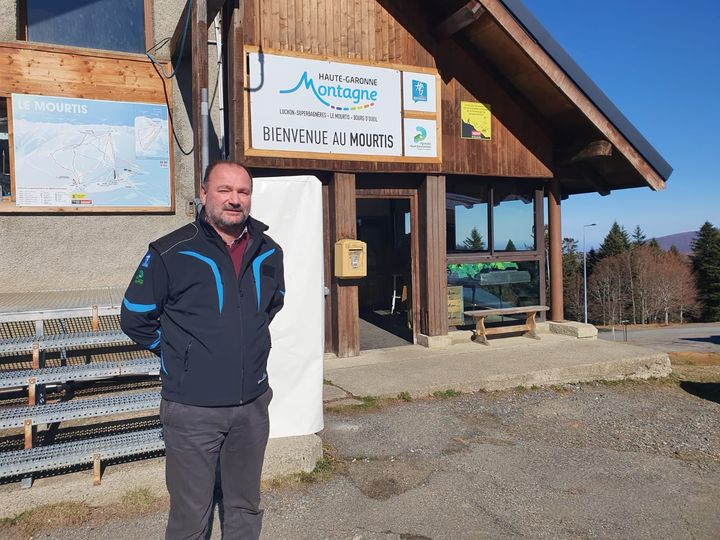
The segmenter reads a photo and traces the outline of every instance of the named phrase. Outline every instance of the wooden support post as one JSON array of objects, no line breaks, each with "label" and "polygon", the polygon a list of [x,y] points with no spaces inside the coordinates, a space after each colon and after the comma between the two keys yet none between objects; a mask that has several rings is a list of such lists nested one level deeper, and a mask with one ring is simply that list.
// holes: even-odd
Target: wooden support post
[{"label": "wooden support post", "polygon": [[40,369],[40,353],[39,342],[33,342],[32,351],[32,369]]},{"label": "wooden support post", "polygon": [[36,377],[30,377],[28,380],[28,406],[34,406],[37,404],[36,387],[36,381],[37,381]]},{"label": "wooden support post", "polygon": [[551,181],[547,194],[548,204],[549,244],[550,266],[550,284],[551,298],[550,303],[551,307],[550,318],[553,321],[564,321],[563,286],[562,259],[561,207],[561,196],[559,182],[555,179]]},{"label": "wooden support post", "polygon": [[31,419],[24,419],[24,449],[33,449],[34,445],[36,430],[36,426],[34,426]]},{"label": "wooden support post", "polygon": [[192,97],[192,121],[193,129],[195,188],[195,195],[199,196],[203,172],[202,167],[202,157],[203,133],[201,115],[202,89],[208,89],[208,47],[207,0],[194,0],[192,4],[191,23],[192,28],[191,39],[191,57]]},{"label": "wooden support post", "polygon": [[241,161],[244,151],[244,112],[245,60],[243,48],[245,29],[243,17],[244,3],[228,0],[223,5],[223,33],[225,37],[225,44],[223,48],[223,59],[225,91],[227,106],[226,140],[228,141],[228,150],[229,158],[236,161]]},{"label": "wooden support post", "polygon": [[101,486],[101,456],[98,452],[93,455],[93,486]]},{"label": "wooden support post", "polygon": [[[339,357],[345,357],[358,356],[360,348],[359,339],[359,314],[358,285],[356,280],[342,280],[333,276],[331,284],[332,317],[333,325],[333,349]],[[356,239],[356,217],[355,174],[335,173],[329,188],[329,206],[331,241],[331,248],[339,239]]]},{"label": "wooden support post", "polygon": [[98,306],[93,304],[92,309],[92,331],[94,332],[98,332],[99,330],[99,315]]},{"label": "wooden support post", "polygon": [[444,176],[427,175],[421,185],[419,198],[420,248],[420,300],[422,317],[420,332],[429,336],[447,335],[448,331],[446,225],[446,193]]},{"label": "wooden support post", "polygon": [[[545,245],[544,210],[544,190],[541,188],[535,190],[535,248],[540,254],[538,279],[539,295],[539,305],[547,305],[546,291],[547,261],[547,254]],[[545,322],[546,316],[545,311],[540,312],[540,319]]]}]

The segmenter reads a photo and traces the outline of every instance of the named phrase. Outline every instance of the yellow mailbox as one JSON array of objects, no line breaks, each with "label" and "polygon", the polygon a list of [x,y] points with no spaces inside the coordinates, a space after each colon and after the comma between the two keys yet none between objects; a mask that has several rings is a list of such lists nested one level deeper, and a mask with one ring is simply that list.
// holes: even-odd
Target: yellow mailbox
[{"label": "yellow mailbox", "polygon": [[367,273],[367,247],[366,243],[358,240],[346,239],[335,242],[335,276],[339,278],[352,278],[365,277]]}]

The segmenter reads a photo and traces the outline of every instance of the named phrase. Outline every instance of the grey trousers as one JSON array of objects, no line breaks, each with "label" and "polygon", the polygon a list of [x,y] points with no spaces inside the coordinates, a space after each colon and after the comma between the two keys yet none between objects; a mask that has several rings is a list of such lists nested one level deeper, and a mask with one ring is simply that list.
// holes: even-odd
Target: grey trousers
[{"label": "grey trousers", "polygon": [[198,407],[165,400],[161,400],[160,413],[166,450],[166,482],[170,497],[170,509],[166,534],[166,540],[202,539],[206,536],[211,518],[217,464],[219,459],[223,504],[223,539],[256,540],[260,535],[263,512],[260,508],[260,478],[269,432],[268,406],[272,398],[272,389],[269,390],[255,400],[244,405],[227,407]]}]

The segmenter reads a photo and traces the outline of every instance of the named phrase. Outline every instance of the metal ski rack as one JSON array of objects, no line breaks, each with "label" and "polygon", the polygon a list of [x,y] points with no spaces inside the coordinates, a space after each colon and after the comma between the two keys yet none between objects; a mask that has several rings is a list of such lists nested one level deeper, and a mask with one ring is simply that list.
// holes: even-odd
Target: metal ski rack
[{"label": "metal ski rack", "polygon": [[110,459],[157,452],[161,451],[165,448],[160,428],[146,430],[74,442],[58,444],[45,447],[38,447],[28,450],[13,451],[0,454],[0,477],[7,477],[28,475],[37,472],[93,463],[93,479],[95,485],[99,485],[101,477],[101,461]]}]

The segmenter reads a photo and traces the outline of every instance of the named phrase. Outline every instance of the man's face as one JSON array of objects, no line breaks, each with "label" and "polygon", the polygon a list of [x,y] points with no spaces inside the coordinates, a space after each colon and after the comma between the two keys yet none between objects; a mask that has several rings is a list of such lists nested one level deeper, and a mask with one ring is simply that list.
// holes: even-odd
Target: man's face
[{"label": "man's face", "polygon": [[207,185],[202,186],[200,197],[208,221],[212,225],[222,230],[233,230],[244,224],[251,211],[251,202],[252,184],[249,176],[245,169],[237,165],[227,164],[222,164],[215,167],[208,178]]}]

